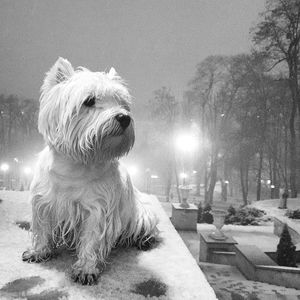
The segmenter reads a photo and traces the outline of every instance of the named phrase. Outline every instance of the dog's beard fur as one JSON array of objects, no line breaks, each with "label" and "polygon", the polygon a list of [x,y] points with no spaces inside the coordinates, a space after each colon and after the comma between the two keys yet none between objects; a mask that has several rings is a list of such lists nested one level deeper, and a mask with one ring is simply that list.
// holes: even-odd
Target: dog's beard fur
[{"label": "dog's beard fur", "polygon": [[[134,188],[126,171],[119,165],[118,158],[130,151],[134,142],[134,129],[133,120],[124,128],[116,117],[121,114],[129,116],[130,95],[120,77],[112,70],[108,73],[94,73],[82,68],[75,72],[67,60],[59,59],[46,76],[42,89],[39,119],[39,130],[43,135],[48,146],[41,152],[31,188],[33,215],[32,229],[33,235],[33,250],[23,253],[23,259],[37,262],[51,257],[52,250],[62,244],[77,250],[78,260],[73,267],[73,278],[84,284],[93,284],[98,274],[97,262],[104,263],[111,249],[116,243],[130,245],[144,243],[156,234],[156,218],[143,206],[139,192]],[[94,107],[87,107],[84,103],[91,94],[96,99]]]}]

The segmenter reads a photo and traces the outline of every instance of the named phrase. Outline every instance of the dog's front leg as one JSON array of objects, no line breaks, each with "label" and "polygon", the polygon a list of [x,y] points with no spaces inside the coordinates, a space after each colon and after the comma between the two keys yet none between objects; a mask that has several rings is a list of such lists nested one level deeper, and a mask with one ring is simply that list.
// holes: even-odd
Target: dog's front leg
[{"label": "dog's front leg", "polygon": [[22,260],[30,263],[33,262],[39,263],[51,259],[55,246],[55,244],[52,238],[51,217],[51,213],[45,209],[41,209],[43,200],[41,196],[36,196],[32,198],[33,214],[32,228],[33,240],[33,248],[24,252],[22,255]]},{"label": "dog's front leg", "polygon": [[99,275],[99,270],[97,267],[99,246],[101,242],[100,240],[101,234],[101,229],[99,225],[99,221],[95,213],[90,213],[88,218],[82,223],[83,227],[82,231],[77,247],[78,259],[72,267],[72,278],[75,282],[79,282],[84,285],[91,285],[96,283]]}]

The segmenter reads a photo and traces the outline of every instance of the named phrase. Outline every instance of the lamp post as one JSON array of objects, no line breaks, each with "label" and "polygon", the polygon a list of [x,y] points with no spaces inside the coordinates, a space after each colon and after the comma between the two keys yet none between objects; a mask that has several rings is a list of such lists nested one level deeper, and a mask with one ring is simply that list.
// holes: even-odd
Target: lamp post
[{"label": "lamp post", "polygon": [[180,191],[180,195],[179,200],[181,197],[181,207],[189,207],[189,204],[187,202],[189,193],[191,189],[187,184],[187,180],[188,176],[186,172],[185,173],[184,159],[187,156],[192,154],[197,149],[198,145],[198,140],[196,136],[193,131],[190,131],[186,132],[180,132],[175,138],[175,147],[176,149],[179,153],[179,158],[181,158],[182,162],[183,171],[184,172],[180,173],[180,177],[182,180],[182,185],[178,187],[179,191]]},{"label": "lamp post", "polygon": [[149,194],[150,192],[151,177],[150,176],[150,170],[148,167],[145,171],[145,183],[146,193]]},{"label": "lamp post", "polygon": [[26,190],[29,189],[29,184],[30,178],[32,174],[32,170],[31,168],[27,166],[28,167],[24,167],[23,171],[25,176],[25,186]]},{"label": "lamp post", "polygon": [[186,180],[188,177],[188,175],[186,173],[182,172],[181,174],[180,172],[180,177],[182,180],[183,186],[187,185],[186,184]]}]

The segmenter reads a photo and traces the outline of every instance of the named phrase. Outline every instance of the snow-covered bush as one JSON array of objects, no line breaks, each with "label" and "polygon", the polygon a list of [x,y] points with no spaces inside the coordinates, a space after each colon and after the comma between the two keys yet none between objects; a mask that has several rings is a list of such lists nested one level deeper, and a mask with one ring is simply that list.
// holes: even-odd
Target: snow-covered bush
[{"label": "snow-covered bush", "polygon": [[300,209],[295,209],[297,210],[289,210],[286,212],[286,216],[288,216],[288,218],[295,219],[300,219]]},{"label": "snow-covered bush", "polygon": [[261,221],[263,216],[265,215],[265,211],[261,210],[251,207],[245,207],[238,209],[233,208],[235,207],[230,206],[228,209],[228,213],[225,218],[225,224],[249,225],[259,225],[259,221]]},{"label": "snow-covered bush", "polygon": [[201,201],[198,206],[198,223],[205,223],[212,224],[214,220],[213,221],[213,217],[211,213],[211,206],[208,204],[205,205],[203,209],[201,203]]}]

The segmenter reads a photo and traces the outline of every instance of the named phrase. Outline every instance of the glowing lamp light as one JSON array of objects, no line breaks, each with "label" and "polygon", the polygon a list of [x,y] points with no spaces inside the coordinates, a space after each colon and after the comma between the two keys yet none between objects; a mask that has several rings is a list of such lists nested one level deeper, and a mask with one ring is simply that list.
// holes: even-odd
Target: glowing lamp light
[{"label": "glowing lamp light", "polygon": [[158,179],[160,177],[156,175],[151,175],[151,178],[154,179]]},{"label": "glowing lamp light", "polygon": [[197,171],[195,170],[193,170],[193,174],[197,174]]},{"label": "glowing lamp light", "polygon": [[273,189],[275,188],[275,185],[271,185],[270,188]]},{"label": "glowing lamp light", "polygon": [[135,176],[138,172],[138,168],[135,166],[128,166],[127,168],[128,172],[131,176]]},{"label": "glowing lamp light", "polygon": [[175,144],[178,150],[182,151],[183,152],[191,152],[195,151],[198,146],[198,141],[195,135],[191,134],[181,134],[177,136],[175,140]]},{"label": "glowing lamp light", "polygon": [[180,174],[180,178],[185,179],[189,176],[185,173],[183,172],[181,173]]},{"label": "glowing lamp light", "polygon": [[3,163],[0,167],[1,171],[5,172],[9,170],[9,165],[7,163]]},{"label": "glowing lamp light", "polygon": [[26,167],[24,168],[24,172],[26,175],[30,175],[32,173],[32,169],[30,167]]},{"label": "glowing lamp light", "polygon": [[227,180],[224,181],[225,184],[229,184],[229,181]]},{"label": "glowing lamp light", "polygon": [[271,184],[271,180],[267,180],[267,184]]}]

